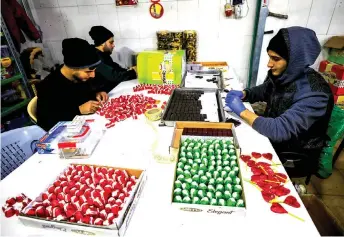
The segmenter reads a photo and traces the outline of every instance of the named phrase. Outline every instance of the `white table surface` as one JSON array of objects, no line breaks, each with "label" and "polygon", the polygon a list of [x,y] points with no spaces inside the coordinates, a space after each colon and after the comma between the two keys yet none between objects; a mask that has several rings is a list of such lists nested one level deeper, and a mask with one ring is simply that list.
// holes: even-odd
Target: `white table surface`
[{"label": "white table surface", "polygon": [[[146,122],[144,115],[140,115],[138,120],[129,119],[117,124],[106,132],[90,159],[76,161],[59,159],[56,155],[43,155],[35,154],[17,169],[1,181],[1,191],[0,198],[2,206],[8,197],[14,196],[22,192],[33,199],[52,182],[68,163],[81,163],[110,165],[118,167],[143,168],[147,170],[147,182],[126,233],[126,237],[147,236],[231,236],[239,235],[244,236],[320,236],[308,213],[291,182],[285,186],[291,190],[291,195],[295,196],[301,204],[301,208],[294,208],[284,205],[287,210],[306,221],[302,222],[286,214],[276,214],[270,211],[270,205],[264,201],[259,191],[252,185],[244,182],[247,210],[246,217],[205,216],[201,214],[180,211],[171,206],[171,195],[175,164],[160,164],[151,156],[151,146],[156,136],[152,129]],[[280,163],[276,155],[269,140],[244,123],[235,129],[243,153],[260,152],[271,152],[274,156],[274,163]],[[81,235],[24,226],[16,217],[6,218],[1,210],[1,236],[81,236]],[[173,127],[158,127],[158,122],[153,123],[158,129],[159,145],[158,150],[167,155],[173,132]],[[110,93],[110,97],[116,97],[123,94],[134,94],[131,88],[137,84],[137,80],[122,83]],[[243,178],[251,179],[251,174],[244,163],[240,161]],[[168,96],[146,94],[157,99],[167,100]],[[285,173],[284,167],[279,166],[279,170]]]}]

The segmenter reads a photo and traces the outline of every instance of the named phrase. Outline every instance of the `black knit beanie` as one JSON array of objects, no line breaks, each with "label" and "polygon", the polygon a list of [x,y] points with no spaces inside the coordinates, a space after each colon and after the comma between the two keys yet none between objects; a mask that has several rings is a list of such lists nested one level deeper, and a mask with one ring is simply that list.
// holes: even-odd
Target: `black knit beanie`
[{"label": "black knit beanie", "polygon": [[93,26],[90,31],[89,34],[94,41],[95,46],[98,46],[102,44],[108,40],[115,35],[112,32],[106,28],[102,26]]},{"label": "black knit beanie", "polygon": [[[284,37],[284,29],[282,29],[271,39],[267,48],[267,52],[269,50],[271,50],[275,52],[288,62],[289,62],[289,50],[287,46],[286,41]],[[285,30],[286,32],[287,34],[287,30]]]},{"label": "black knit beanie", "polygon": [[97,53],[94,47],[93,47],[85,40],[78,38],[67,38],[69,39],[64,39],[62,43],[62,53],[64,57],[64,64],[68,67],[74,69],[80,69],[94,67],[100,64],[101,62]]}]

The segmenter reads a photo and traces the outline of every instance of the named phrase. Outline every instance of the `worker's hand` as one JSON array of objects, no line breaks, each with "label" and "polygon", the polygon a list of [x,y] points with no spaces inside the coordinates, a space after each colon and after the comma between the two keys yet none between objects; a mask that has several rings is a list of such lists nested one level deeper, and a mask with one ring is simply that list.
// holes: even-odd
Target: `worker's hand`
[{"label": "worker's hand", "polygon": [[107,93],[105,92],[98,92],[96,95],[96,97],[97,101],[103,103],[108,101],[109,97]]},{"label": "worker's hand", "polygon": [[232,96],[228,97],[227,95],[226,102],[226,106],[228,106],[233,112],[239,116],[246,108],[243,103],[241,99],[237,96]]},{"label": "worker's hand", "polygon": [[89,101],[83,104],[84,105],[79,106],[80,113],[85,115],[88,114],[95,113],[98,109],[100,105],[101,104],[97,101]]},{"label": "worker's hand", "polygon": [[236,96],[240,98],[240,99],[244,99],[246,95],[246,92],[245,91],[231,90],[227,93],[226,100],[225,100],[227,104],[227,100],[229,97]]}]

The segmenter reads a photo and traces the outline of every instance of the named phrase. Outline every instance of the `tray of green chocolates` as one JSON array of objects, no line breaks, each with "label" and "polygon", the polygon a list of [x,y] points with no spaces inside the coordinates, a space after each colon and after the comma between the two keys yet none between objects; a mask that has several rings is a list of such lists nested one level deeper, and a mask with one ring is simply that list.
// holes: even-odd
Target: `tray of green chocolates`
[{"label": "tray of green chocolates", "polygon": [[172,203],[184,204],[205,205],[215,207],[228,207],[245,208],[245,201],[244,194],[238,161],[239,150],[233,137],[188,136],[182,136],[179,151],[178,160],[176,166],[174,183],[173,188],[173,196]]}]

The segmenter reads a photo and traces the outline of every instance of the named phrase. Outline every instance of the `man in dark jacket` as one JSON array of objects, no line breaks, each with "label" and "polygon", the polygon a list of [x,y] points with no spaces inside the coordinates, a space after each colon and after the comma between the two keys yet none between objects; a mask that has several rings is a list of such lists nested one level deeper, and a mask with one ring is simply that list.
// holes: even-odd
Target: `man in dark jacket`
[{"label": "man in dark jacket", "polygon": [[127,69],[123,68],[112,60],[111,55],[115,47],[114,41],[114,37],[113,33],[106,28],[102,26],[93,26],[90,31],[89,34],[94,41],[95,46],[102,62],[96,69],[96,76],[97,84],[101,86],[108,92],[110,91],[120,83],[124,81],[131,80],[137,78],[136,68]]},{"label": "man in dark jacket", "polygon": [[37,119],[38,125],[48,132],[58,121],[71,121],[77,115],[84,115],[96,112],[100,103],[108,101],[108,96],[106,92],[98,91],[94,91],[88,81],[95,76],[95,69],[100,63],[99,58],[94,48],[85,40],[76,38],[64,39],[62,45],[62,51],[64,58],[64,65],[53,72],[37,85]]},{"label": "man in dark jacket", "polygon": [[[314,63],[321,50],[321,48],[316,36],[315,32],[309,29],[300,27],[291,27],[282,29],[272,38],[267,49],[268,54],[270,58],[268,63],[269,71],[266,79],[263,84],[252,88],[248,88],[243,91],[230,91],[227,96],[226,103],[234,112],[250,124],[255,130],[269,138],[274,148],[287,169],[299,165],[300,169],[291,169],[298,173],[301,171],[308,172],[314,172],[317,167],[317,163],[322,149],[327,139],[327,129],[334,103],[332,94],[330,88],[321,75],[308,66]],[[258,116],[246,109],[242,102],[242,100],[252,103],[263,101],[267,102],[267,107],[264,116]],[[285,161],[290,159],[300,161],[298,162]]]}]

